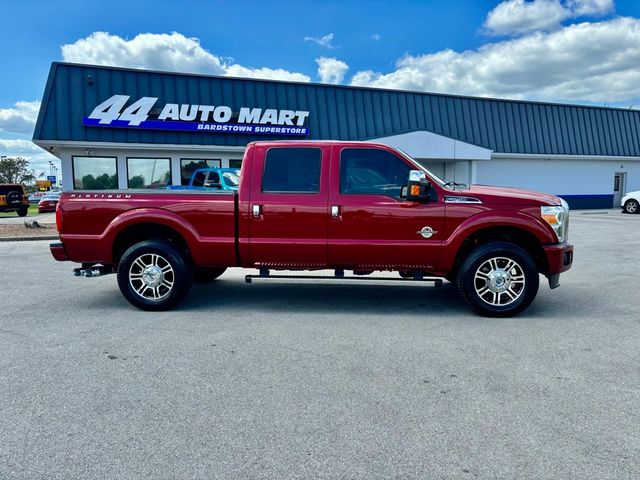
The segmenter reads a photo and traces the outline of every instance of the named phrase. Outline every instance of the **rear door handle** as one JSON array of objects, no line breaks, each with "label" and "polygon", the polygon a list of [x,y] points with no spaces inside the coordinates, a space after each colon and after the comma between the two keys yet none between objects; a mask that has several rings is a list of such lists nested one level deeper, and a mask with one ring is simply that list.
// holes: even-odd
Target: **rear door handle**
[{"label": "rear door handle", "polygon": [[341,211],[340,206],[334,205],[332,206],[331,207],[331,217],[335,218],[339,218],[341,215]]},{"label": "rear door handle", "polygon": [[253,205],[252,208],[252,213],[254,217],[261,217],[262,215],[262,206],[260,205]]}]

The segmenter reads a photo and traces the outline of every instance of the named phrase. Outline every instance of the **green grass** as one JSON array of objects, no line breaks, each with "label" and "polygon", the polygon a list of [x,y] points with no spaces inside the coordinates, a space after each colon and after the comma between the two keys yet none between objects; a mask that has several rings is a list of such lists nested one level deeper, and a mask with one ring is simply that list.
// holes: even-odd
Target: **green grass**
[{"label": "green grass", "polygon": [[[37,204],[30,204],[28,213],[26,218],[36,215],[38,215],[38,208]],[[18,216],[17,212],[13,211],[15,212],[4,212],[0,213],[0,218],[13,217],[18,217]]]}]

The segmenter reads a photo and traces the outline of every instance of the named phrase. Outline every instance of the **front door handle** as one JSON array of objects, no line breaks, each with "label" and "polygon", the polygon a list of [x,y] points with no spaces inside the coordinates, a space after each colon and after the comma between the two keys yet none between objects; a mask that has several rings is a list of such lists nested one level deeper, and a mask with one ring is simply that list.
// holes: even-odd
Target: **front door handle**
[{"label": "front door handle", "polygon": [[262,215],[262,206],[260,205],[254,204],[252,208],[252,213],[254,217],[261,217]]},{"label": "front door handle", "polygon": [[332,206],[331,207],[331,216],[334,218],[339,218],[341,215],[341,211],[340,206],[334,205]]}]

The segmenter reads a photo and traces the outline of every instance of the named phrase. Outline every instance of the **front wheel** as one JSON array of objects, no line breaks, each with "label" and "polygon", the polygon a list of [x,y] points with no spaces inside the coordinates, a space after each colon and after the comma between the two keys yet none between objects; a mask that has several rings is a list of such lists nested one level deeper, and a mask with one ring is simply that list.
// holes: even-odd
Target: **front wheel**
[{"label": "front wheel", "polygon": [[631,199],[626,202],[625,201],[624,210],[626,213],[633,214],[638,213],[639,209],[639,205],[640,206],[638,201],[634,199]]},{"label": "front wheel", "polygon": [[170,242],[162,240],[146,240],[131,246],[123,255],[118,266],[117,278],[119,287],[122,293],[131,304],[143,310],[154,311],[169,310],[185,298],[192,285],[192,272],[189,264],[177,249]]},{"label": "front wheel", "polygon": [[17,210],[17,212],[18,216],[23,217],[27,216],[28,212],[28,207],[21,207],[21,208]]},{"label": "front wheel", "polygon": [[539,276],[535,263],[532,258],[525,250],[518,246],[507,242],[492,242],[480,246],[470,254],[460,267],[457,280],[457,285],[461,296],[474,311],[482,315],[492,317],[508,317],[518,314],[528,307],[536,296],[539,285]]}]

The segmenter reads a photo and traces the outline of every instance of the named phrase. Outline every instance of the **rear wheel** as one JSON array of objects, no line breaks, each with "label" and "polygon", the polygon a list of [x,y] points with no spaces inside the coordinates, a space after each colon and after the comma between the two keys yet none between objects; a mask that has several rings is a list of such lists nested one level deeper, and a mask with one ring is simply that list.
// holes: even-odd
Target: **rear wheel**
[{"label": "rear wheel", "polygon": [[640,206],[638,201],[634,199],[631,199],[626,202],[625,201],[624,210],[625,212],[630,214],[634,214],[639,212],[639,206]]},{"label": "rear wheel", "polygon": [[535,263],[529,254],[519,246],[506,242],[492,242],[480,246],[470,254],[460,267],[457,280],[458,289],[462,297],[473,310],[481,315],[493,317],[506,317],[516,315],[528,307],[536,296],[539,285],[539,276]]},{"label": "rear wheel", "polygon": [[186,297],[192,285],[192,272],[189,264],[177,249],[170,242],[163,240],[147,240],[138,243],[129,248],[123,255],[118,266],[117,278],[119,287],[122,293],[131,304],[143,310],[158,311],[171,309]]}]

